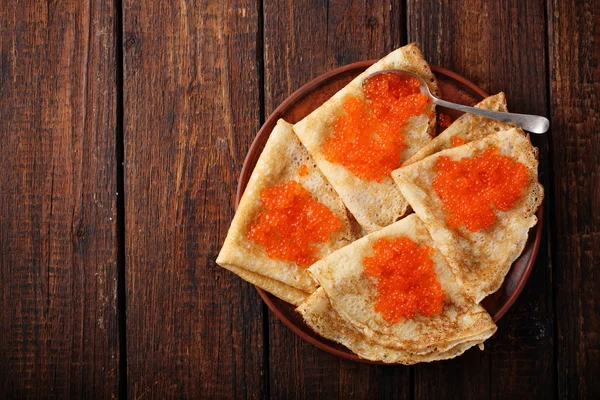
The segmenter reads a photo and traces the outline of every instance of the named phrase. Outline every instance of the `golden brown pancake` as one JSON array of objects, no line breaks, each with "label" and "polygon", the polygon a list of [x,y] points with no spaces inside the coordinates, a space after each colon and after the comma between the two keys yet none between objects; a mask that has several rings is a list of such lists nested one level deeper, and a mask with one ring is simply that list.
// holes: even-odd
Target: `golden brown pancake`
[{"label": "golden brown pancake", "polygon": [[293,305],[298,305],[305,301],[309,296],[310,294],[301,290],[271,278],[249,271],[249,270],[224,263],[222,267],[234,273],[246,281],[260,288]]},{"label": "golden brown pancake", "polygon": [[[394,360],[403,360],[404,354],[420,355],[450,352],[455,349],[457,355],[464,350],[467,343],[471,345],[481,343],[495,332],[496,327],[486,311],[464,295],[464,289],[460,286],[442,254],[435,249],[434,243],[425,226],[416,215],[413,214],[389,226],[366,236],[339,250],[311,266],[309,270],[313,274],[329,297],[334,310],[362,336],[366,337],[369,343],[401,352]],[[431,255],[434,270],[446,299],[440,314],[428,317],[417,313],[411,320],[406,318],[395,323],[385,320],[379,312],[375,311],[375,305],[378,297],[377,278],[369,275],[364,271],[363,258],[372,255],[374,243],[381,238],[409,238],[420,246],[428,246],[434,249]],[[364,347],[363,357],[385,359],[377,355],[379,350],[374,349],[371,357]],[[335,340],[340,339],[339,333],[324,334]],[[356,347],[354,338],[343,344]],[[311,326],[317,326],[314,320]]]},{"label": "golden brown pancake", "polygon": [[[393,172],[392,175],[415,212],[425,224],[439,250],[446,258],[452,269],[467,291],[478,302],[500,287],[513,262],[521,254],[528,238],[529,229],[537,223],[535,213],[543,198],[543,187],[539,184],[537,170],[538,165],[537,149],[533,147],[528,136],[519,129],[511,129],[494,133],[483,138],[458,147],[444,150]],[[463,227],[451,228],[447,223],[448,213],[442,201],[432,186],[432,182],[436,175],[436,164],[439,157],[448,156],[452,161],[481,154],[494,146],[499,149],[499,154],[510,157],[526,166],[528,181],[520,197],[512,208],[506,211],[494,210],[497,219],[489,228],[472,232]]]},{"label": "golden brown pancake", "polygon": [[462,354],[469,348],[482,343],[486,335],[491,334],[496,328],[489,324],[489,331],[481,336],[475,336],[470,340],[464,341],[455,345],[446,351],[432,351],[428,353],[418,354],[408,351],[383,346],[361,334],[352,324],[342,318],[331,305],[329,297],[323,288],[319,289],[303,302],[297,309],[308,326],[320,335],[330,340],[340,343],[362,358],[374,361],[381,361],[387,363],[398,363],[409,365],[421,362],[428,362],[453,358]]},{"label": "golden brown pancake", "polygon": [[[317,168],[307,152],[292,131],[291,125],[280,119],[270,136],[251,176],[216,262],[247,280],[285,300],[297,304],[302,300],[304,294],[311,294],[318,286],[304,267],[300,267],[293,262],[270,258],[261,244],[246,239],[249,228],[262,208],[260,197],[261,190],[295,179],[311,194],[312,198],[326,206],[341,221],[342,226],[331,234],[328,242],[315,245],[317,258],[321,258],[353,241],[355,236],[345,207],[337,194]],[[300,176],[298,171],[301,165],[306,165],[306,173]],[[286,287],[296,288],[296,292],[284,294]],[[277,284],[273,281],[279,282],[284,285]]]},{"label": "golden brown pancake", "polygon": [[[364,98],[362,83],[364,77],[373,72],[389,69],[403,69],[411,71],[423,77],[433,92],[437,94],[437,84],[434,76],[416,44],[413,43],[398,49],[381,59],[356,78],[317,109],[294,126],[294,130],[315,161],[317,165],[340,196],[349,210],[366,232],[372,232],[392,223],[405,214],[408,205],[391,178],[386,176],[382,182],[361,179],[340,164],[330,162],[323,156],[322,147],[326,140],[333,132],[336,119],[345,113],[343,106],[344,100],[349,96]],[[407,159],[430,141],[435,124],[434,106],[429,104],[424,114],[412,117],[402,128],[405,136],[405,149],[400,156],[400,163]]]},{"label": "golden brown pancake", "polygon": [[[405,166],[413,163],[437,152],[454,147],[452,144],[452,138],[458,138],[465,144],[502,130],[507,130],[515,126],[514,125],[493,120],[483,117],[468,113],[465,113],[454,121],[451,125],[402,164]],[[486,98],[474,107],[495,111],[508,112],[504,93],[501,92],[497,94]]]}]

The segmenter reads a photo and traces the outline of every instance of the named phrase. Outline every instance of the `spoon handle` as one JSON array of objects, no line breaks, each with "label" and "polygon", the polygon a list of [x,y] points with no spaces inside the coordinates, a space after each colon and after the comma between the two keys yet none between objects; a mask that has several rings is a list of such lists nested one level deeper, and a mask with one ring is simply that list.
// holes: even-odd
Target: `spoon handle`
[{"label": "spoon handle", "polygon": [[507,123],[513,123],[519,126],[526,131],[538,134],[546,133],[549,128],[550,123],[548,119],[541,116],[522,114],[503,112],[499,112],[457,104],[436,98],[434,98],[434,104],[445,107],[482,116],[488,118]]}]

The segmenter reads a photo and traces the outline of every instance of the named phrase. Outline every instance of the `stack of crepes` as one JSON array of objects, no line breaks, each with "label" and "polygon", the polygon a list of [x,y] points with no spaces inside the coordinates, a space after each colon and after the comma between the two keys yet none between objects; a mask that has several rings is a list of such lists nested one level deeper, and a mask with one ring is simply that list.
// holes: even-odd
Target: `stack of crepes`
[{"label": "stack of crepes", "polygon": [[[535,213],[544,196],[537,174],[537,152],[524,132],[514,126],[464,113],[435,138],[436,115],[434,107],[418,90],[418,83],[385,73],[363,85],[364,76],[380,70],[406,69],[423,77],[433,93],[438,93],[437,82],[416,44],[410,44],[385,56],[293,127],[281,119],[271,134],[251,176],[216,263],[253,284],[296,306],[307,325],[321,336],[342,344],[359,356],[369,360],[407,364],[452,358],[483,342],[496,332],[496,326],[479,301],[500,287],[513,262],[523,252],[529,229],[537,223]],[[506,112],[505,96],[501,93],[483,100],[477,107]]]}]

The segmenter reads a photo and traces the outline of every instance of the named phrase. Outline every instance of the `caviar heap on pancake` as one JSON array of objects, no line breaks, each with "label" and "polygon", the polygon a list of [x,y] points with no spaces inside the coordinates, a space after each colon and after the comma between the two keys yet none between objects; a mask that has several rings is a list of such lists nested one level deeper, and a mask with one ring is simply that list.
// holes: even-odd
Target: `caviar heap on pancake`
[{"label": "caviar heap on pancake", "polygon": [[[464,288],[456,278],[445,259],[436,248],[424,222],[414,213],[330,254],[310,267],[309,272],[322,286],[298,308],[308,325],[321,335],[344,344],[363,358],[410,364],[417,362],[451,358],[482,342],[493,334],[496,328],[489,314],[471,298],[464,295]],[[312,303],[320,298],[317,304]]]},{"label": "caviar heap on pancake", "polygon": [[465,144],[465,140],[457,136],[453,136],[450,138],[451,146],[453,147],[457,147],[462,145]]},{"label": "caviar heap on pancake", "polygon": [[313,199],[308,191],[298,181],[292,180],[276,186],[262,189],[260,199],[264,209],[259,213],[248,230],[247,238],[264,246],[269,257],[294,262],[300,266],[306,267],[317,261],[313,244],[327,242],[330,234],[340,228],[342,224],[338,217],[324,205]]},{"label": "caviar heap on pancake", "polygon": [[449,214],[446,221],[450,227],[457,228],[463,225],[470,231],[476,231],[490,227],[496,219],[494,209],[506,211],[513,207],[528,182],[527,167],[509,157],[499,154],[495,146],[478,155],[464,158],[454,162],[447,156],[439,157],[437,164],[437,174],[433,181],[433,186]]},{"label": "caviar heap on pancake", "polygon": [[428,246],[420,246],[409,238],[401,237],[392,239],[380,238],[373,245],[373,255],[363,259],[364,270],[367,274],[378,278],[377,288],[378,294],[374,311],[380,312],[385,320],[395,323],[405,318],[412,319],[417,313],[427,317],[440,314],[443,308],[445,297],[440,283],[434,270],[433,261],[430,257],[434,250]]},{"label": "caviar heap on pancake", "polygon": [[308,175],[308,168],[306,164],[302,164],[298,169],[298,171],[297,172],[300,177],[304,177]]},{"label": "caviar heap on pancake", "polygon": [[328,161],[341,164],[361,179],[381,181],[400,165],[400,158],[405,146],[402,127],[410,117],[422,114],[428,105],[428,98],[419,92],[419,81],[413,78],[406,79],[392,73],[384,73],[375,76],[366,81],[364,88],[365,100],[355,96],[348,96],[343,103],[345,114],[337,118],[332,135],[328,137],[323,146],[323,154]]}]

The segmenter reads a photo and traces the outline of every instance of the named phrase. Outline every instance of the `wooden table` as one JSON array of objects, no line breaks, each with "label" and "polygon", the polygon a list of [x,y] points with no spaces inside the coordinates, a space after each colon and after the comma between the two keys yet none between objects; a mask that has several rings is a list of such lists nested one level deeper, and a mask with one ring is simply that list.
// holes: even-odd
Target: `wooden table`
[{"label": "wooden table", "polygon": [[[0,21],[0,398],[45,397],[72,398],[368,398],[598,398],[600,394],[600,146],[600,1],[434,1],[430,0],[314,1],[229,0],[205,2],[150,0],[80,1],[3,1]],[[235,188],[244,156],[262,122],[287,96],[309,80],[342,64],[379,57],[410,41],[419,42],[429,62],[457,71],[491,93],[505,90],[511,111],[549,115],[552,125],[549,135],[533,138],[540,149],[541,175],[546,191],[545,233],[534,271],[520,299],[499,324],[499,330],[482,351],[472,349],[458,359],[410,367],[372,366],[340,360],[300,340],[268,311],[252,287],[214,263],[232,217]]]}]

